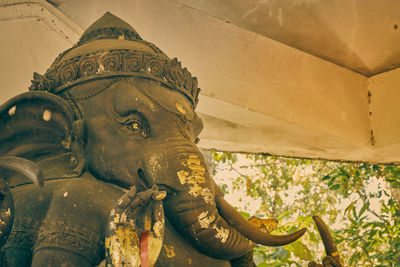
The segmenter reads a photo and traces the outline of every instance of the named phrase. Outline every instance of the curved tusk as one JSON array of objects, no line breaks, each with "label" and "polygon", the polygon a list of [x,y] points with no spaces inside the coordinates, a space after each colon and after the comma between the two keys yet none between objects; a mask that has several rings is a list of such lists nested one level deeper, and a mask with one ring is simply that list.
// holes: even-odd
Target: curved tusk
[{"label": "curved tusk", "polygon": [[216,195],[216,198],[215,198],[219,214],[239,232],[244,236],[255,243],[267,246],[281,246],[289,244],[295,241],[303,235],[307,230],[304,228],[294,233],[287,235],[272,235],[264,232],[249,222],[244,218],[220,195]]},{"label": "curved tusk", "polygon": [[0,168],[3,168],[12,170],[20,173],[24,175],[34,182],[34,183],[40,187],[43,187],[44,182],[44,178],[42,170],[41,170],[37,164],[29,160],[23,158],[11,156],[2,156],[4,157],[0,157]]},{"label": "curved tusk", "polygon": [[330,256],[335,257],[339,255],[335,244],[334,243],[333,239],[326,225],[319,216],[313,216],[313,219],[315,222],[319,232],[324,245],[327,256]]}]

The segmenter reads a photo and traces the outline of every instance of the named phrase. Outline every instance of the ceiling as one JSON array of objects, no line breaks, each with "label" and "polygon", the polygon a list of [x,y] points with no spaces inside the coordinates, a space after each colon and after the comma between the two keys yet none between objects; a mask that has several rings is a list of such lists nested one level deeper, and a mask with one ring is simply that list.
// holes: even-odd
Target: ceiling
[{"label": "ceiling", "polygon": [[337,0],[333,1],[319,0],[229,0],[204,0],[200,1],[192,0],[174,0],[183,4],[251,31],[319,57],[367,76],[371,76],[398,67],[400,62],[400,1],[396,0]]}]

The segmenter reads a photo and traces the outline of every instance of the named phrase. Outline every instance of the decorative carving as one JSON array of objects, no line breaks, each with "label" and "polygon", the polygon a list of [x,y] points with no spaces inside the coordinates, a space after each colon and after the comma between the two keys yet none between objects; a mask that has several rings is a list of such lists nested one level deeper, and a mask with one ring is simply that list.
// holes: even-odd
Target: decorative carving
[{"label": "decorative carving", "polygon": [[50,80],[46,78],[46,77],[35,72],[33,74],[33,78],[31,86],[29,88],[30,91],[34,91],[38,90],[39,91],[47,91],[48,89],[54,87],[50,84]]},{"label": "decorative carving", "polygon": [[145,69],[148,74],[156,76],[159,78],[162,78],[164,73],[164,66],[165,62],[159,59],[155,58],[151,58],[147,60]]},{"label": "decorative carving", "polygon": [[97,265],[103,257],[104,252],[102,251],[102,247],[104,247],[104,240],[100,239],[98,233],[95,233],[90,230],[78,225],[73,225],[70,223],[45,221],[41,227],[35,243],[34,252],[38,251],[43,248],[55,247],[81,255],[88,259],[93,265]]},{"label": "decorative carving", "polygon": [[[117,51],[115,52],[111,52],[105,55],[102,59],[102,65],[104,69],[105,72],[118,72],[121,65],[121,54]],[[99,72],[101,71],[100,69]]]},{"label": "decorative carving", "polygon": [[171,60],[167,58],[137,50],[112,50],[110,51],[104,51],[75,57],[61,63],[52,66],[44,76],[35,73],[30,90],[49,91],[54,93],[58,93],[67,89],[80,80],[87,79],[95,75],[110,76],[142,76],[159,81],[173,89],[184,94],[192,103],[195,108],[197,104],[200,90],[197,86],[197,78],[191,76],[190,72],[186,68],[182,68],[181,63],[175,58]]},{"label": "decorative carving", "polygon": [[82,59],[79,65],[80,67],[80,73],[85,76],[90,76],[96,74],[97,71],[99,66],[98,61],[96,58],[96,56],[94,55],[95,56],[82,58]]},{"label": "decorative carving", "polygon": [[140,55],[132,53],[126,55],[125,58],[126,59],[123,65],[123,71],[128,72],[138,72],[143,68],[144,58],[143,60],[143,55],[139,54]]},{"label": "decorative carving", "polygon": [[18,219],[14,219],[13,228],[5,246],[5,248],[20,248],[28,250],[33,251],[33,246],[35,242],[38,230],[40,226],[41,218],[20,218]]},{"label": "decorative carving", "polygon": [[62,66],[59,71],[59,74],[61,79],[61,83],[64,84],[68,82],[72,81],[76,79],[78,74],[78,68],[74,61],[70,64],[67,64]]}]

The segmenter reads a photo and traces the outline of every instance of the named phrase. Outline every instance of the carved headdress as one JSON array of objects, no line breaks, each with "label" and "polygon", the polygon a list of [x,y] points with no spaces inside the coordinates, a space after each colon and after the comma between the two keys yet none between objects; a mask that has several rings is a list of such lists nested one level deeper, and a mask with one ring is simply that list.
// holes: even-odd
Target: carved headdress
[{"label": "carved headdress", "polygon": [[43,76],[35,72],[30,91],[48,91],[57,94],[61,94],[73,86],[87,81],[109,77],[134,76],[143,77],[158,81],[165,85],[170,89],[180,92],[190,100],[194,109],[197,104],[199,91],[197,79],[191,76],[190,72],[186,68],[182,68],[181,64],[176,58],[172,59],[168,58],[161,50],[151,43],[144,41],[134,29],[130,25],[108,12],[107,12],[86,30],[76,45],[60,54]]}]

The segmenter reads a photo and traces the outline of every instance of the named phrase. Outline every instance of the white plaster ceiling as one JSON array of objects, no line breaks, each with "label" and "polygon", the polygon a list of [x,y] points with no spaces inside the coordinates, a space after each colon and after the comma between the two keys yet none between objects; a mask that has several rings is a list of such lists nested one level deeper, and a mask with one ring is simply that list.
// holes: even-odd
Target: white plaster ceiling
[{"label": "white plaster ceiling", "polygon": [[176,1],[254,32],[322,58],[360,73],[369,76],[398,67],[400,63],[400,6],[400,0],[336,0],[332,1],[320,0],[230,0],[204,0],[200,1],[192,0],[174,0]]},{"label": "white plaster ceiling", "polygon": [[0,4],[0,53],[2,65],[0,63],[0,103],[2,103],[11,97],[26,91],[30,84],[33,72],[44,73],[58,54],[72,45],[79,36],[77,32],[83,31],[80,27],[59,11],[44,1],[13,1],[3,0]]},{"label": "white plaster ceiling", "polygon": [[400,22],[400,1],[344,0],[321,1],[315,0],[218,0],[114,0],[62,0],[47,2],[43,0],[2,0],[0,4],[0,57],[3,63],[0,67],[0,102],[27,90],[34,71],[44,73],[58,54],[76,42],[83,30],[108,10],[133,26],[143,38],[156,44],[171,57],[178,57],[187,68],[197,77],[202,88],[198,110],[206,125],[200,141],[201,147],[233,151],[268,153],[287,156],[380,162],[400,162],[400,112],[397,116],[397,100],[400,96],[396,86],[400,83],[400,70],[395,69],[400,62],[398,43]]}]

